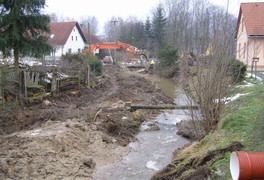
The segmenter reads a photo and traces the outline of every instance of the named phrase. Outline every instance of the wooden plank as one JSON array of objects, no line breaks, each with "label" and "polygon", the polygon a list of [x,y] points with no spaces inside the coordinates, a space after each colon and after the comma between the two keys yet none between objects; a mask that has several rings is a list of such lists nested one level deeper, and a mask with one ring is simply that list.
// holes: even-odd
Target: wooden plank
[{"label": "wooden plank", "polygon": [[53,69],[55,70],[52,70],[52,77],[51,92],[52,96],[56,95],[57,88],[57,84],[59,83],[57,80],[58,73],[57,69]]}]

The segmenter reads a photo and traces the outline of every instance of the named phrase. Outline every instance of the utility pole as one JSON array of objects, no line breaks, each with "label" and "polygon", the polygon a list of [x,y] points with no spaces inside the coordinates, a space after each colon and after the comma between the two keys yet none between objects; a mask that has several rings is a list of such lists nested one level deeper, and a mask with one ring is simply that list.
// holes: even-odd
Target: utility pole
[{"label": "utility pole", "polygon": [[229,19],[228,15],[229,17],[229,0],[227,0],[226,14],[226,25],[228,25]]},{"label": "utility pole", "polygon": [[[87,67],[85,73],[86,73],[85,76],[86,81],[85,83],[87,87],[90,87],[90,67],[88,62],[89,60],[88,58],[87,63]],[[88,40],[89,49],[89,53],[91,53],[91,37],[90,32],[91,34],[90,29],[90,24],[88,21],[88,34],[87,39],[88,37],[87,41]],[[88,57],[90,57],[89,55]]]},{"label": "utility pole", "polygon": [[91,52],[91,37],[90,32],[91,34],[90,29],[90,23],[88,21],[88,37],[86,38],[88,38],[89,52]]},{"label": "utility pole", "polygon": [[[118,20],[112,20],[109,22],[113,23],[114,27],[114,40],[116,44],[117,42],[117,37],[116,32],[117,34],[116,29],[116,25],[118,22]],[[114,62],[116,62],[117,64],[116,55],[116,48],[114,51]]]}]

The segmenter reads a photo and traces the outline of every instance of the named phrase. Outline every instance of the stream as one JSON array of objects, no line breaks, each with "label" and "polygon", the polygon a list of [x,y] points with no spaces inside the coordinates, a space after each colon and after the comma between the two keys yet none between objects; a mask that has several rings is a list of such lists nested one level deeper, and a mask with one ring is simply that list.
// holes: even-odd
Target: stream
[{"label": "stream", "polygon": [[[104,166],[96,170],[93,177],[94,180],[138,180],[136,179],[145,180],[149,180],[157,171],[162,169],[171,162],[173,156],[173,152],[177,149],[185,145],[190,142],[190,141],[176,134],[177,130],[175,124],[180,121],[188,119],[188,113],[184,110],[166,110],[151,120],[147,122],[142,123],[141,130],[137,137],[138,141],[129,144],[130,148],[130,152],[127,156],[123,158],[122,162],[117,163]],[[168,90],[168,85],[174,83],[173,91],[167,93],[171,96],[176,97],[174,101],[180,105],[186,105],[184,93],[180,90],[174,88],[176,87],[175,83],[167,80],[165,82],[161,80],[162,84],[157,84],[162,89],[164,85]],[[157,131],[145,131],[149,126],[149,124],[155,124],[161,129]]]}]

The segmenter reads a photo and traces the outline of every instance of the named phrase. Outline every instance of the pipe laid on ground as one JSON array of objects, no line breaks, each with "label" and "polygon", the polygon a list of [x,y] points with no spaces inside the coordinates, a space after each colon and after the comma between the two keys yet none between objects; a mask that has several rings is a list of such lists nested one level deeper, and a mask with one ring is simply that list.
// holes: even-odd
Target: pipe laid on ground
[{"label": "pipe laid on ground", "polygon": [[237,151],[239,152],[235,152],[231,153],[230,160],[230,170],[232,177],[233,180],[243,180],[260,179],[264,179],[264,152],[249,152]]},{"label": "pipe laid on ground", "polygon": [[134,111],[140,109],[183,109],[181,110],[190,109],[197,109],[200,107],[193,105],[195,106],[181,105],[166,104],[158,105],[146,105],[132,104],[131,102],[128,102],[125,104],[125,108],[128,110]]}]

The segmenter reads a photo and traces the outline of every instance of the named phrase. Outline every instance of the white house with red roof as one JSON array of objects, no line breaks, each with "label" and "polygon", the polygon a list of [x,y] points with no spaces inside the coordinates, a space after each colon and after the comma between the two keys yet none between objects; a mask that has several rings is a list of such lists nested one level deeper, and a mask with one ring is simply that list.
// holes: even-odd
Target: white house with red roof
[{"label": "white house with red roof", "polygon": [[50,28],[51,32],[49,42],[52,47],[53,47],[54,51],[52,55],[52,56],[59,57],[68,53],[80,53],[85,48],[86,40],[86,39],[78,23],[79,22],[54,22],[50,23]]},{"label": "white house with red roof", "polygon": [[260,70],[264,70],[264,2],[256,2],[252,3],[243,3],[241,4],[238,18],[236,30],[236,34],[235,39],[236,37],[237,45],[236,58],[248,65],[248,68],[251,68],[252,66],[253,61],[256,60],[257,62],[257,69]]}]

